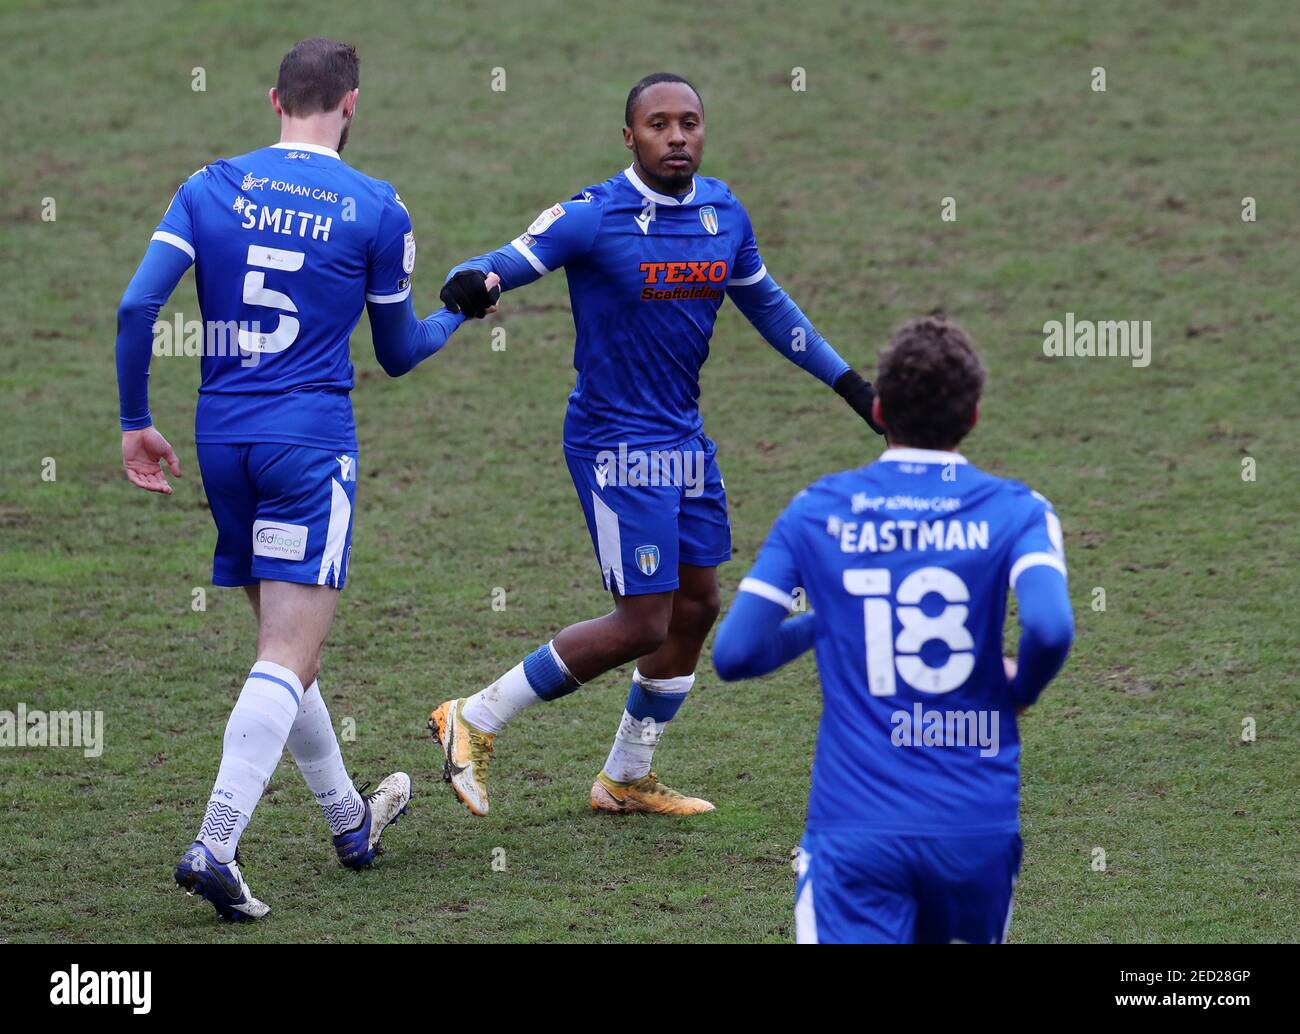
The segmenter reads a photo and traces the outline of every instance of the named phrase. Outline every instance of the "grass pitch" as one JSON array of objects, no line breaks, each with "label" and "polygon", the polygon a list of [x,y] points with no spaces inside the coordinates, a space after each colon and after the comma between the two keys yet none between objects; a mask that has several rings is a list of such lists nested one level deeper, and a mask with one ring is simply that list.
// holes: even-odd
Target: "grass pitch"
[{"label": "grass pitch", "polygon": [[[1067,669],[1024,723],[1024,862],[1013,941],[1268,941],[1297,939],[1298,636],[1296,327],[1299,205],[1293,171],[1298,22],[1292,5],[1002,3],[581,5],[516,1],[457,8],[389,3],[51,3],[8,3],[0,15],[8,145],[0,174],[0,383],[7,434],[0,467],[0,708],[103,710],[106,748],[98,759],[74,749],[0,748],[0,940],[790,941],[791,851],[800,835],[819,698],[810,658],[760,682],[723,686],[708,666],[655,761],[668,782],[716,800],[717,813],[687,822],[593,816],[585,798],[619,718],[628,671],[524,716],[499,739],[491,817],[472,820],[442,786],[423,720],[435,702],[479,688],[565,624],[606,606],[558,442],[571,371],[572,328],[561,274],[509,297],[497,322],[464,327],[445,352],[398,382],[377,369],[364,320],[353,342],[361,477],[352,570],[321,678],[350,765],[367,778],[406,768],[420,797],[376,871],[357,875],[337,867],[320,814],[286,758],[242,842],[248,876],[273,915],[255,928],[228,929],[171,886],[170,869],[197,827],[216,767],[225,719],[252,658],[252,621],[241,593],[207,588],[212,530],[191,441],[197,359],[154,360],[152,410],[187,474],[170,500],[133,490],[120,478],[113,345],[116,303],[176,185],[200,165],[277,139],[264,91],[294,40],[323,33],[355,41],[362,55],[363,99],[345,158],[403,192],[420,238],[416,309],[430,311],[444,270],[515,235],[543,208],[626,165],[619,135],[625,90],[643,73],[667,67],[697,80],[710,132],[703,172],[728,180],[751,212],[767,265],[844,356],[865,366],[904,317],[943,308],[971,330],[991,372],[981,424],[964,449],[977,464],[1025,480],[1052,499],[1064,521],[1079,635]],[[781,359],[727,306],[703,380],[706,429],[718,442],[732,506],[735,559],[721,571],[727,598],[792,493],[825,472],[866,462],[877,448],[838,398]],[[1042,325],[1065,316],[1153,322],[1153,361],[1045,358]],[[198,316],[191,273],[162,314]]]}]

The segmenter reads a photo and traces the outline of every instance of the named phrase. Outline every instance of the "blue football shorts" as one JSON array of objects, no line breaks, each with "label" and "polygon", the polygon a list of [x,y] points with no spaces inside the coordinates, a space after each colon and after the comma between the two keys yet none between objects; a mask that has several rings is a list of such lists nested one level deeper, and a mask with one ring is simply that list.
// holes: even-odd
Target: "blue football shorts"
[{"label": "blue football shorts", "polygon": [[679,445],[661,448],[624,446],[596,453],[565,452],[568,467],[584,513],[606,590],[628,596],[670,591],[679,587],[678,564],[712,568],[730,559],[731,541],[724,482],[716,461],[716,444],[702,434]]},{"label": "blue football shorts", "polygon": [[343,588],[347,573],[355,507],[357,454],[279,443],[217,444],[197,444],[200,472],[217,532],[212,581],[219,586],[245,586],[265,579]]},{"label": "blue football shorts", "polygon": [[807,831],[797,857],[796,902],[796,935],[799,943],[1004,943],[1009,929],[1013,892],[1022,857],[1022,840],[1017,833],[931,837],[912,837],[839,830]]}]

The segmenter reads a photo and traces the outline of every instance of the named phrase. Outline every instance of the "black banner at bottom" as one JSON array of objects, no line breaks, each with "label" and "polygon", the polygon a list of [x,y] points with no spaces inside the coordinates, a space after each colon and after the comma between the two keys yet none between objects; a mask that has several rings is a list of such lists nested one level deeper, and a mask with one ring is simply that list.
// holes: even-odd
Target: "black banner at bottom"
[{"label": "black banner at bottom", "polygon": [[548,960],[517,956],[513,966],[484,956],[474,945],[247,945],[233,952],[226,945],[0,945],[0,980],[8,1018],[55,1019],[60,1012],[91,1022],[109,1016],[128,1023],[228,1015],[231,1020],[358,1019],[351,1011],[381,1009],[365,1019],[387,1017],[408,994],[415,1003],[445,994],[464,1008],[483,1000],[493,1015],[513,1001],[528,1010],[553,1009],[556,999],[572,1003],[650,993],[662,1009],[664,991],[678,981],[692,988],[692,1011],[702,991],[726,1010],[732,1024],[750,1009],[770,1010],[774,997],[797,997],[802,1005],[870,1003],[872,1009],[890,1002],[915,1018],[994,1016],[993,1010],[1046,1005],[1071,1018],[1104,1014],[1177,1013],[1180,1023],[1193,1013],[1229,1020],[1242,1010],[1280,1015],[1296,1004],[1294,982],[1284,975],[1285,949],[1273,946],[1009,946],[1000,950],[872,949],[869,956],[745,949],[735,946],[605,945],[586,948],[601,953],[578,964],[554,957],[558,947],[547,946]]}]

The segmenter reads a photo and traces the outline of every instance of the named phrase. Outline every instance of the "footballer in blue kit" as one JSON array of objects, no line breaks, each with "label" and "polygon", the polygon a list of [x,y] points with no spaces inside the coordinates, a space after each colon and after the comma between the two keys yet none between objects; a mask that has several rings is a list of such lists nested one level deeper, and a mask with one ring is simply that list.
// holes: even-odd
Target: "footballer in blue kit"
[{"label": "footballer in blue kit", "polygon": [[323,38],[300,41],[284,58],[269,101],[281,121],[281,142],[200,168],[178,189],[121,301],[116,342],[124,465],[130,481],[145,490],[172,494],[161,464],[180,477],[176,453],[152,424],[147,391],[154,321],[187,269],[193,264],[202,319],[203,348],[195,436],[202,481],[217,531],[212,580],[220,586],[244,586],[258,621],[257,657],[227,723],[221,764],[198,834],[174,871],[177,884],[204,897],[227,919],[257,919],[270,909],[251,894],[238,866],[237,844],[286,745],[324,812],[341,864],[363,869],[376,857],[382,831],[407,808],[411,780],[398,771],[365,796],[348,775],[317,681],[321,649],[347,576],[359,467],[350,393],[355,384],[348,343],[364,309],[369,315],[377,358],[387,373],[397,377],[440,349],[465,317],[444,309],[417,320],[410,297],[416,247],[410,216],[393,186],[355,171],[341,159],[359,93],[359,61],[352,46]]},{"label": "footballer in blue kit", "polygon": [[615,609],[603,617],[569,626],[480,693],[440,703],[428,723],[444,751],[444,776],[472,814],[488,812],[487,769],[496,735],[514,715],[538,702],[555,700],[619,664],[637,662],[612,750],[591,788],[590,804],[599,811],[689,814],[712,810],[712,803],[668,789],[650,769],[655,746],[695,682],[697,658],[720,609],[715,568],[731,556],[725,487],[713,442],[704,434],[699,406],[699,379],[721,303],[729,297],[778,353],[834,389],[870,424],[873,389],[835,351],[766,270],[748,213],[725,182],[697,175],[704,144],[703,105],[695,88],[679,76],[659,72],[636,83],[626,101],[623,138],[634,159],[628,168],[542,211],[526,230],[503,247],[453,268],[441,293],[448,309],[480,317],[497,299],[486,278],[496,276],[502,291],[517,289],[563,267],[566,273],[576,332],[574,359],[576,378],[564,422],[563,448],[606,589]]},{"label": "footballer in blue kit", "polygon": [[[814,649],[823,697],[805,834],[797,859],[796,926],[800,942],[1000,942],[1005,940],[1020,861],[1018,715],[1031,705],[1065,661],[1073,631],[1060,523],[1049,501],[1023,484],[980,471],[954,450],[977,419],[984,370],[962,329],[947,319],[929,316],[904,325],[880,358],[874,407],[890,445],[875,463],[823,478],[798,494],[776,521],[715,639],[714,664],[723,679],[758,677]],[[1008,593],[1015,592],[1023,631],[1016,660],[1001,655]],[[813,609],[788,618],[801,598]]]}]

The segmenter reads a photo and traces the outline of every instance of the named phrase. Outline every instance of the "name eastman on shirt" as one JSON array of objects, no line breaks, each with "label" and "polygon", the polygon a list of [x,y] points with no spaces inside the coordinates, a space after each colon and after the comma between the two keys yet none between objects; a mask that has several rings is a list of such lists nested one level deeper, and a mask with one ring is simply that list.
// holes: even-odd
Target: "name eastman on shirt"
[{"label": "name eastman on shirt", "polygon": [[990,532],[988,520],[964,521],[957,519],[864,521],[847,521],[832,515],[827,522],[827,533],[839,539],[839,548],[843,553],[891,552],[897,549],[921,552],[930,551],[989,550]]}]

